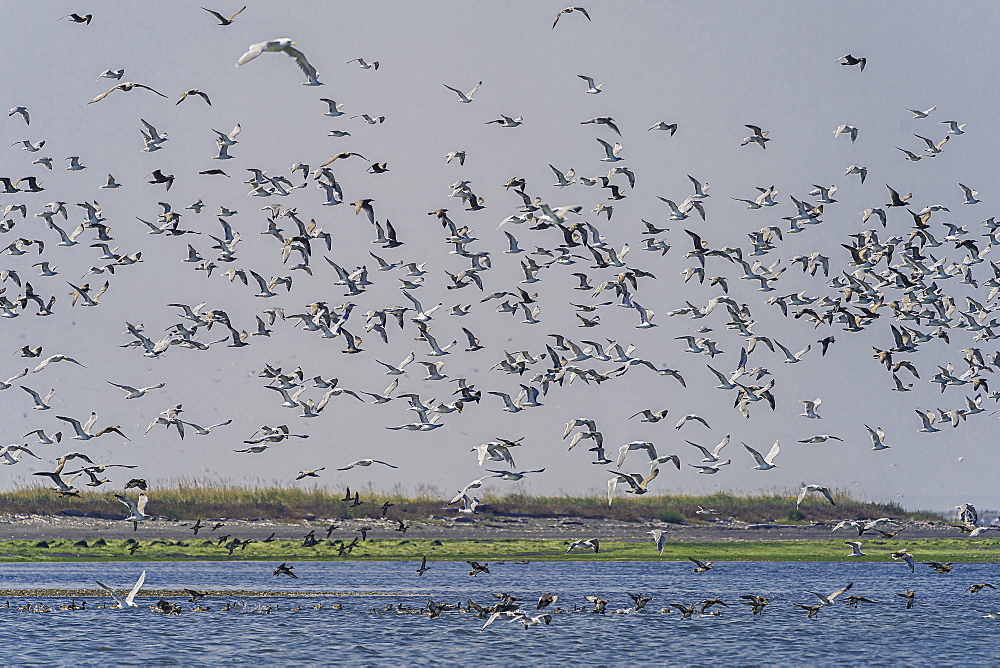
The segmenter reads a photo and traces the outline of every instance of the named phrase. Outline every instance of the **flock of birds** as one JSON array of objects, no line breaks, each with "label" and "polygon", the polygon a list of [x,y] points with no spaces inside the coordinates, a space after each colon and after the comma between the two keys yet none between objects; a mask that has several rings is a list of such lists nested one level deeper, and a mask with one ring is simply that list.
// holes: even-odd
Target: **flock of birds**
[{"label": "flock of birds", "polygon": [[[470,599],[465,603],[451,604],[429,600],[425,606],[415,608],[400,602],[370,607],[367,612],[379,614],[420,614],[436,620],[446,612],[469,613],[484,621],[482,631],[499,620],[522,624],[524,629],[541,624],[549,625],[556,615],[571,613],[624,614],[653,613],[655,608],[647,608],[648,604],[662,595],[628,592],[627,597],[632,603],[625,606],[608,608],[614,598],[587,594],[566,608],[556,605],[561,600],[568,605],[569,597],[549,592],[541,594],[533,608],[521,597],[502,592],[491,594],[496,601],[485,606]],[[728,602],[714,593],[699,601],[676,601],[673,595],[655,613],[677,615],[681,621],[697,617],[718,617],[737,604],[744,605],[752,615],[761,615],[767,606],[777,603],[804,610],[808,619],[816,618],[822,610],[833,607],[839,597],[848,607],[857,608],[860,604],[891,605],[895,600],[907,610],[912,609],[917,599],[917,590],[909,588],[902,592],[891,592],[896,598],[877,600],[851,591],[855,584],[850,582],[832,592],[808,591],[803,592],[816,598],[803,603],[785,595],[747,593],[738,595],[738,600]],[[186,588],[182,593],[187,602],[196,604],[190,607],[161,598],[147,607],[154,612],[171,615],[214,610],[204,599],[208,597],[228,597],[226,592],[209,592]],[[126,610],[143,608],[136,600],[146,580],[144,569],[135,583],[126,594],[96,579],[95,583],[113,599],[112,609]],[[280,604],[252,605],[241,599],[227,602],[216,610],[269,614],[283,610]],[[18,611],[40,613],[88,609],[86,600],[79,604],[74,599],[71,603],[53,608],[45,603],[18,605]],[[272,576],[299,579],[292,564],[281,563],[272,571]],[[988,582],[976,582],[964,587],[963,594],[978,595],[986,589],[997,590],[996,586]],[[953,563],[922,562],[940,575],[952,573]],[[692,573],[703,574],[713,570],[712,563],[688,558],[695,566]],[[893,559],[905,561],[913,573],[915,560],[905,549],[891,555]],[[470,561],[470,577],[490,573],[488,565]],[[285,610],[324,609],[323,602],[307,606],[300,604],[289,606]],[[425,556],[416,572],[419,577],[429,570]],[[988,619],[1000,619],[1000,613],[983,611]],[[331,610],[345,610],[344,603],[327,606]],[[104,608],[106,603],[91,607]]]},{"label": "flock of birds", "polygon": [[[363,171],[375,178],[390,171],[392,160],[372,161],[362,146],[273,174],[274,166],[238,166],[240,143],[259,128],[212,129],[220,167],[187,173],[108,174],[100,198],[127,188],[162,188],[161,211],[133,216],[152,239],[141,248],[120,249],[113,236],[134,222],[106,217],[98,200],[67,204],[44,183],[62,160],[71,174],[87,173],[89,157],[47,155],[59,142],[29,138],[14,143],[30,156],[30,176],[1,178],[0,253],[23,264],[0,270],[0,312],[10,332],[22,318],[98,308],[129,288],[129,268],[144,262],[167,266],[178,242],[187,246],[181,266],[250,291],[263,307],[249,318],[208,303],[151,305],[138,317],[153,320],[155,307],[175,321],[163,334],[136,322],[124,322],[124,349],[155,361],[191,352],[221,357],[269,336],[318,337],[343,346],[341,353],[371,358],[371,373],[392,376],[385,390],[343,387],[324,359],[308,370],[260,359],[260,388],[307,424],[337,403],[367,402],[384,409],[387,431],[432,432],[477,411],[500,410],[513,414],[536,409],[576,381],[600,392],[628,374],[653,374],[686,389],[695,378],[651,357],[701,355],[708,359],[702,373],[743,416],[777,407],[781,373],[764,365],[817,364],[842,334],[892,335],[873,352],[889,390],[909,393],[918,378],[937,384],[944,399],[965,393],[941,408],[915,408],[921,433],[939,432],[986,413],[985,399],[1000,400],[987,384],[1000,363],[1000,354],[984,347],[1000,335],[992,302],[1000,291],[1000,267],[988,259],[1000,227],[993,217],[975,216],[979,191],[957,183],[955,202],[928,203],[886,185],[886,197],[865,190],[868,207],[842,245],[788,258],[779,254],[787,235],[807,234],[837,208],[834,183],[787,195],[791,209],[774,185],[757,187],[750,197],[728,192],[764,224],[744,242],[711,243],[695,226],[712,215],[711,185],[690,176],[691,192],[658,197],[668,208],[648,214],[657,222],[612,220],[615,201],[634,196],[643,176],[626,165],[622,139],[667,140],[685,128],[663,119],[638,136],[607,114],[579,121],[599,134],[595,162],[609,165],[609,172],[588,176],[550,165],[556,183],[543,185],[512,175],[498,204],[479,195],[483,186],[458,178],[431,216],[429,229],[395,225],[379,213],[381,203],[361,192],[346,194],[337,173]],[[716,446],[686,441],[691,450],[674,453],[648,439],[606,445],[599,416],[580,416],[566,423],[569,452],[586,439],[595,464],[609,471],[608,505],[622,489],[633,496],[650,493],[664,464],[716,475],[731,463],[728,434]],[[703,305],[680,296],[664,317],[699,320],[695,334],[645,338],[638,345],[600,336],[602,321],[629,318],[640,332],[659,327],[644,288],[666,278],[655,262],[683,244],[683,284],[706,281],[720,293]],[[68,336],[57,355],[29,343],[13,353],[34,361],[0,383],[0,391],[20,387],[38,417],[58,412],[59,395],[72,389],[47,382],[54,364],[85,374],[88,362]],[[131,463],[112,463],[87,452],[67,452],[48,470],[33,471],[67,497],[114,482],[102,474],[141,467],[142,456],[121,454]],[[491,480],[516,481],[545,473],[546,467],[521,470],[514,462],[525,438],[490,440],[471,449],[490,474],[462,485],[451,502],[475,513],[476,491]],[[239,174],[263,213],[239,216],[234,204],[220,205],[212,223],[208,203],[168,201],[176,184]],[[542,324],[555,330],[540,349],[495,350],[475,334],[475,312],[490,309],[510,316],[509,336]],[[910,112],[927,129],[915,137],[927,147],[899,148],[910,162],[937,158],[968,132],[958,120],[933,121],[935,107]],[[324,85],[313,62],[290,37],[253,43],[234,64],[257,67],[260,58],[289,56],[312,88]],[[313,217],[340,206],[367,226],[378,252],[349,252]],[[255,456],[314,435],[278,420],[240,439],[239,456]],[[177,403],[161,412],[149,410],[150,426],[201,437],[230,426],[236,418],[209,425]],[[15,466],[65,436],[49,422],[0,449],[0,463]],[[100,425],[96,409],[87,416],[55,415],[71,440],[133,439],[120,424]],[[99,74],[117,83],[86,104],[113,105],[124,92],[172,100],[153,86],[124,80],[125,67]],[[135,526],[147,518],[149,482],[137,477],[123,482],[120,500]],[[571,286],[575,321],[544,321],[543,310],[558,299],[553,290],[533,292],[542,283]],[[780,467],[783,450],[777,439],[768,450],[742,442],[742,463],[762,473]],[[147,154],[170,150],[170,134],[143,118],[118,118],[123,127],[134,122]],[[164,381],[115,378],[106,380],[129,400],[153,402]],[[781,316],[811,322],[824,335],[810,342],[780,342]],[[269,278],[239,252],[253,239],[284,268]],[[377,359],[381,347],[402,334],[421,345],[396,364]],[[93,264],[82,278],[59,273],[52,246]],[[476,377],[450,375],[461,341],[485,372]],[[818,295],[786,286],[796,270],[828,279],[826,292]],[[755,151],[781,139],[769,130],[750,123],[742,151]],[[347,301],[289,301],[331,280]],[[583,7],[568,7],[557,13],[551,29],[574,30],[573,22],[594,20]],[[8,131],[26,131],[46,109],[11,108]],[[411,256],[411,238],[433,236],[435,228],[446,254]],[[916,353],[932,346],[945,347],[955,361],[928,371]],[[400,300],[371,304],[366,293],[375,284],[398,283]],[[676,420],[675,432],[711,428],[711,415],[691,413]],[[210,93],[195,88],[181,92],[174,105],[212,106]],[[471,87],[444,85],[461,105],[474,105],[484,80]],[[864,425],[876,452],[899,443],[878,425]],[[755,284],[763,299],[753,305],[730,294],[731,283]],[[818,423],[829,398],[800,399],[804,418]],[[660,402],[631,416],[651,425],[666,420],[668,411]],[[814,493],[835,504],[829,485],[802,482],[798,505]],[[490,277],[503,262],[521,266],[517,282],[497,283]],[[321,96],[315,113],[340,120],[344,103]],[[205,8],[224,27],[254,18],[245,6],[229,16]],[[511,133],[528,120],[503,115],[483,123]],[[399,467],[373,456],[330,468]],[[459,176],[473,146],[443,156]],[[808,445],[853,439],[854,435],[815,434],[799,441]],[[500,222],[505,247],[487,247],[488,225]],[[446,401],[419,394],[412,385],[437,382]],[[83,44],[94,16],[71,14],[80,36]],[[738,353],[724,352],[716,327],[736,337]],[[836,61],[863,74],[867,60],[849,54]],[[575,75],[587,82],[580,96],[606,93],[590,75]],[[833,134],[857,141],[864,130],[844,123]],[[853,163],[843,173],[865,184],[869,169]],[[295,479],[319,479],[328,466],[320,461]],[[356,58],[349,61],[378,77],[379,61]],[[384,116],[357,114],[367,126],[388,122]],[[389,436],[370,436],[369,445],[390,448]],[[427,278],[444,274],[448,281],[440,291]],[[962,225],[943,219],[962,208]],[[979,234],[964,221],[984,217]],[[550,199],[555,192],[574,201],[565,206]],[[677,235],[665,226],[683,221],[686,228]]]}]

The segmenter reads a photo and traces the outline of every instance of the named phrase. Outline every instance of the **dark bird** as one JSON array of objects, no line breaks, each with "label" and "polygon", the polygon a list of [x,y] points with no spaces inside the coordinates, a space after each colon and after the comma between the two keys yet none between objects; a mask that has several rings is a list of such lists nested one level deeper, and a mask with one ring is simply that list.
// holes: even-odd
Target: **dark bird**
[{"label": "dark bird", "polygon": [[147,182],[151,184],[166,184],[166,190],[169,191],[175,179],[175,175],[164,175],[159,168],[150,174],[153,178]]},{"label": "dark bird", "polygon": [[812,606],[796,603],[794,603],[795,606],[808,611],[807,618],[811,618],[815,617],[823,606],[819,605]]},{"label": "dark bird", "polygon": [[553,30],[562,16],[568,14],[575,12],[579,12],[586,17],[588,21],[592,20],[585,8],[581,7],[574,7],[570,6],[563,9],[558,12],[552,26]]},{"label": "dark bird", "polygon": [[73,13],[63,17],[60,20],[68,18],[73,22],[79,24],[84,24],[88,25],[91,23],[93,16],[92,14],[81,15],[79,14]]},{"label": "dark bird", "polygon": [[326,538],[329,539],[333,531],[338,528],[336,524],[332,524],[325,530],[326,534]]},{"label": "dark bird", "polygon": [[470,565],[472,569],[469,573],[470,576],[475,576],[481,573],[491,574],[488,568],[488,563],[482,565],[477,562],[473,561],[466,561]]},{"label": "dark bird", "polygon": [[298,580],[298,576],[293,573],[292,570],[295,566],[289,566],[285,563],[281,563],[273,572],[273,576],[278,576],[282,574],[287,575]]},{"label": "dark bird", "polygon": [[928,566],[937,572],[941,574],[946,574],[950,572],[953,567],[952,563],[924,562],[920,562]]},{"label": "dark bird", "polygon": [[900,196],[899,193],[887,184],[886,184],[891,201],[884,206],[889,207],[902,207],[906,206],[906,202],[912,197],[912,193],[908,194],[904,196]]},{"label": "dark bird", "polygon": [[714,568],[713,562],[710,561],[704,562],[698,560],[690,557],[686,558],[697,566],[693,571],[695,573],[701,573],[706,572]]},{"label": "dark bird", "polygon": [[554,595],[550,593],[546,593],[541,596],[538,601],[536,608],[536,610],[541,610],[549,605],[558,601],[559,597],[558,595]]},{"label": "dark bird", "polygon": [[382,504],[381,508],[382,512],[382,517],[385,517],[389,508],[396,505],[387,501]]},{"label": "dark bird", "polygon": [[197,536],[199,530],[205,526],[200,518],[196,522],[191,528],[193,531],[193,535]]},{"label": "dark bird", "polygon": [[166,98],[167,96],[146,85],[132,82],[124,82],[113,87],[102,93],[87,103],[92,104],[102,100],[116,90],[120,90],[123,92],[129,92],[136,88],[140,88],[148,90],[162,97]]},{"label": "dark bird", "polygon": [[128,548],[127,548],[130,555],[134,555],[135,552],[139,549],[140,545],[141,544],[137,541],[135,542],[130,544]]},{"label": "dark bird", "polygon": [[636,594],[628,593],[628,595],[634,602],[636,612],[637,611],[643,610],[646,604],[652,600],[653,596],[644,596],[640,594]]},{"label": "dark bird", "polygon": [[906,609],[912,609],[916,591],[911,589],[909,589],[902,593],[896,592],[895,594],[902,597],[906,599]]},{"label": "dark bird", "polygon": [[190,89],[182,94],[181,96],[175,104],[175,106],[178,105],[190,96],[200,96],[209,106],[213,106],[208,95],[204,92],[198,89]]},{"label": "dark bird", "polygon": [[854,595],[846,597],[845,602],[849,607],[857,607],[858,603],[880,603],[877,601],[875,601],[862,596]]},{"label": "dark bird", "polygon": [[759,615],[765,607],[770,603],[769,599],[763,596],[755,595],[741,595],[740,598],[743,599],[742,604],[751,606],[751,612],[755,615]]},{"label": "dark bird", "polygon": [[202,7],[203,10],[211,14],[219,21],[219,25],[223,26],[227,26],[232,24],[235,18],[248,7],[244,6],[234,13],[227,17],[224,16],[218,12],[207,8]]},{"label": "dark bird", "polygon": [[195,602],[208,595],[204,592],[199,592],[185,587],[184,592],[190,597],[187,602]]},{"label": "dark bird", "polygon": [[982,583],[978,584],[973,584],[968,587],[964,592],[975,594],[979,593],[983,588],[987,588],[996,589],[996,587],[991,584],[987,583]]},{"label": "dark bird", "polygon": [[850,54],[848,54],[839,58],[835,61],[843,66],[852,66],[859,65],[862,73],[866,65],[866,58],[862,57],[858,58]]},{"label": "dark bird", "polygon": [[431,569],[427,565],[427,560],[426,556],[423,556],[421,564],[418,568],[416,572],[417,572],[418,576],[422,576],[426,571]]},{"label": "dark bird", "polygon": [[579,124],[602,124],[608,127],[618,135],[621,136],[620,130],[616,125],[613,118],[609,116],[598,116],[582,122]]},{"label": "dark bird", "polygon": [[128,481],[125,485],[125,489],[138,488],[144,491],[148,490],[148,482],[144,479],[139,479],[133,478]]}]

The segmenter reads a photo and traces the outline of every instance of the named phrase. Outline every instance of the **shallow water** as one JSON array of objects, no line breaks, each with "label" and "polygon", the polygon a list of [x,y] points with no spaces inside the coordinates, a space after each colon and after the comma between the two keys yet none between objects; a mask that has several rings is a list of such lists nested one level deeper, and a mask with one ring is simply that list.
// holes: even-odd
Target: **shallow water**
[{"label": "shallow water", "polygon": [[[983,617],[985,611],[1000,611],[1000,593],[987,589],[976,595],[963,592],[971,583],[997,582],[1000,566],[993,564],[959,564],[946,576],[920,565],[914,575],[899,563],[718,563],[713,571],[696,575],[688,562],[588,562],[491,564],[491,574],[469,577],[466,563],[430,562],[431,570],[419,578],[412,562],[296,562],[297,580],[272,577],[272,562],[148,562],[140,564],[118,563],[4,564],[0,588],[94,588],[94,578],[127,590],[145,568],[147,588],[161,589],[371,592],[376,595],[202,599],[213,610],[169,616],[148,610],[155,598],[137,597],[140,608],[126,611],[93,608],[106,600],[88,599],[87,610],[59,611],[66,599],[12,599],[0,614],[9,641],[0,646],[0,663],[150,663],[204,665],[222,662],[284,664],[345,662],[355,665],[476,662],[481,664],[583,662],[590,664],[781,665],[826,665],[862,662],[867,665],[996,665],[1000,657],[995,641],[1000,623]],[[524,598],[524,607],[533,612],[538,595],[549,591],[561,597],[554,607],[590,606],[583,597],[596,594],[610,601],[605,615],[585,612],[554,613],[551,624],[528,627],[500,620],[482,631],[483,621],[468,613],[446,612],[439,618],[380,610],[388,604],[419,608],[432,599],[437,602],[493,604],[492,592],[506,592]],[[839,600],[812,619],[791,603],[817,604],[809,590],[829,593],[853,581],[851,592],[881,602],[852,609]],[[678,612],[657,613],[671,603],[691,604],[715,596],[730,604],[719,616],[681,620]],[[762,594],[772,601],[758,617],[738,603],[740,594]],[[654,596],[643,613],[614,614],[633,606],[627,592]],[[49,606],[51,613],[29,614],[16,608],[30,603]],[[913,610],[893,592],[917,590]],[[254,614],[269,605],[280,606],[269,614]],[[219,610],[227,603],[236,603],[234,611]]]}]

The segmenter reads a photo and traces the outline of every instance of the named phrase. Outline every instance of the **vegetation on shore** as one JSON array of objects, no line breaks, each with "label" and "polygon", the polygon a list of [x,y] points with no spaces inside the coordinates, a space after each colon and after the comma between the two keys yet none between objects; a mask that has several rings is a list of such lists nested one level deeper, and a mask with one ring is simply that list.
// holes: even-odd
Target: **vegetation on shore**
[{"label": "vegetation on shore", "polygon": [[0,562],[41,561],[294,561],[379,560],[418,561],[425,555],[429,561],[475,561],[495,563],[505,561],[683,561],[690,557],[718,562],[733,561],[889,561],[892,552],[905,548],[919,561],[953,562],[1000,562],[1000,541],[981,539],[925,538],[921,539],[866,540],[864,544],[865,557],[851,558],[843,539],[814,540],[696,542],[667,542],[662,555],[658,555],[653,541],[601,541],[599,553],[577,550],[567,553],[571,540],[477,539],[373,539],[359,542],[349,553],[338,556],[340,541],[321,541],[313,547],[304,547],[301,541],[250,542],[245,548],[237,548],[231,552],[215,540],[197,539],[179,541],[165,540],[140,541],[133,554],[134,540],[116,540],[76,541],[64,540],[0,542]]},{"label": "vegetation on shore", "polygon": [[[524,514],[545,517],[605,518],[630,521],[653,519],[673,523],[700,523],[710,517],[732,518],[748,522],[759,522],[769,519],[784,522],[809,522],[851,518],[942,519],[935,514],[907,511],[894,502],[882,503],[857,500],[845,492],[834,490],[835,507],[821,499],[807,498],[798,509],[795,502],[798,490],[778,490],[757,496],[725,491],[702,496],[682,495],[651,495],[617,498],[609,508],[605,494],[596,494],[580,496],[533,496],[518,492],[503,494],[483,492],[479,513],[503,515]],[[147,511],[158,516],[173,519],[209,518],[298,520],[310,517],[347,519],[382,516],[382,504],[391,503],[391,516],[406,519],[420,519],[455,511],[447,502],[452,497],[432,488],[419,488],[415,495],[406,495],[401,488],[390,493],[371,488],[358,490],[362,504],[356,507],[340,494],[319,486],[307,487],[269,486],[180,480],[168,486],[151,488],[148,493],[150,500]],[[66,510],[87,513],[121,513],[124,509],[114,497],[114,491],[87,491],[78,497],[61,497],[42,485],[0,492],[0,509],[8,513],[59,514]],[[712,515],[699,514],[699,506],[715,511]]]}]

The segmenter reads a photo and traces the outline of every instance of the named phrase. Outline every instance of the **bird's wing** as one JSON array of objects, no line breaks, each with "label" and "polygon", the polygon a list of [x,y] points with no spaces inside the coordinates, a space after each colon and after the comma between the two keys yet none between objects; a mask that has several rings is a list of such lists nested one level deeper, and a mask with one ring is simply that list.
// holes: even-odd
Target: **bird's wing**
[{"label": "bird's wing", "polygon": [[129,510],[134,516],[137,512],[137,507],[136,503],[129,498],[121,495],[116,494],[115,498],[129,509]]},{"label": "bird's wing", "polygon": [[149,90],[162,97],[168,97],[151,87],[138,83],[134,83],[133,86],[136,87],[145,89]]},{"label": "bird's wing", "polygon": [[776,440],[772,447],[764,459],[768,464],[771,464],[778,453],[780,449],[780,443]]},{"label": "bird's wing", "polygon": [[316,68],[311,65],[306,58],[305,54],[293,47],[289,46],[284,49],[287,54],[295,59],[296,63],[302,72],[311,80],[315,80],[318,74]]},{"label": "bird's wing", "polygon": [[145,581],[146,573],[144,569],[132,589],[125,599],[126,604],[131,607],[133,603],[135,597]]},{"label": "bird's wing", "polygon": [[853,585],[853,583],[849,583],[849,584],[842,588],[837,590],[829,595],[829,600],[832,601],[837,597],[842,594],[849,590]]},{"label": "bird's wing", "polygon": [[257,57],[263,52],[268,44],[268,42],[262,42],[250,46],[247,52],[240,57],[236,64],[238,66],[245,64]]},{"label": "bird's wing", "polygon": [[745,448],[753,457],[759,465],[767,464],[764,459],[759,452],[747,445],[748,444],[743,443]]},{"label": "bird's wing", "polygon": [[100,587],[108,592],[121,607],[126,607],[123,601],[116,591],[111,588],[107,585],[95,579],[95,581]]},{"label": "bird's wing", "polygon": [[136,509],[138,510],[138,514],[145,515],[144,510],[148,502],[148,498],[146,494],[140,493],[137,500]]},{"label": "bird's wing", "polygon": [[120,88],[120,85],[117,85],[100,94],[91,100],[88,104],[92,104],[98,102],[102,100],[115,90]]}]

